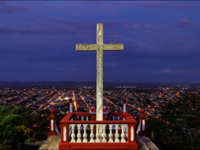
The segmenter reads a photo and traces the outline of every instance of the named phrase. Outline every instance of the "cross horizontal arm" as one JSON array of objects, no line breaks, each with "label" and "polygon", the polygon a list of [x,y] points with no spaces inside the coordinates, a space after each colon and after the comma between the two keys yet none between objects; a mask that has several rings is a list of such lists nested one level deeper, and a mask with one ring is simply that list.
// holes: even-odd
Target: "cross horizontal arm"
[{"label": "cross horizontal arm", "polygon": [[76,50],[79,51],[93,51],[97,49],[97,48],[96,44],[76,44]]},{"label": "cross horizontal arm", "polygon": [[104,44],[103,47],[104,47],[103,50],[124,50],[124,44]]}]

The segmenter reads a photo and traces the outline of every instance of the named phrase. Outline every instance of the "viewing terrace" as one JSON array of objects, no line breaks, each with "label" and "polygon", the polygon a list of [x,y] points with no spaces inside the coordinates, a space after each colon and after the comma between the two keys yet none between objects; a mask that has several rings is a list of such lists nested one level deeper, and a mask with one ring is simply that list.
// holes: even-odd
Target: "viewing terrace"
[{"label": "viewing terrace", "polygon": [[[108,149],[125,150],[123,149],[132,150],[154,150],[159,149],[151,141],[147,136],[146,129],[146,118],[144,114],[144,109],[141,109],[141,113],[138,124],[127,112],[107,112],[105,107],[103,113],[103,121],[96,121],[96,115],[95,108],[92,108],[90,112],[71,112],[73,107],[70,107],[70,111],[60,122],[59,129],[57,126],[56,121],[54,113],[56,109],[52,109],[51,112],[52,113],[49,118],[50,130],[48,134],[48,138],[44,144],[40,148],[40,150],[49,149],[55,150],[78,149]],[[70,104],[72,106],[72,100]]]}]

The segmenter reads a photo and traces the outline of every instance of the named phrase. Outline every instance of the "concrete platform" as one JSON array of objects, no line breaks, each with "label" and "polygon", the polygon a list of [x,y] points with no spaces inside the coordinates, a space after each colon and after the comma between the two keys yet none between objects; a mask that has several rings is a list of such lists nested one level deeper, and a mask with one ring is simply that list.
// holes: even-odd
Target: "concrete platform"
[{"label": "concrete platform", "polygon": [[[59,135],[54,135],[47,138],[47,139],[39,149],[40,150],[59,150],[59,144],[61,140],[61,134],[57,134]],[[140,136],[136,135],[136,141],[138,145],[138,150],[159,150],[155,144],[147,137],[143,136]]]}]

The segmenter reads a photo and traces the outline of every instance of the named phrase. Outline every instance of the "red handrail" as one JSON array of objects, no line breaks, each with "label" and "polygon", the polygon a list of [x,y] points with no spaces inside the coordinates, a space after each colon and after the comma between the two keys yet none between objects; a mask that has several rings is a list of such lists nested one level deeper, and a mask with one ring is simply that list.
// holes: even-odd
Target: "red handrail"
[{"label": "red handrail", "polygon": [[120,115],[124,118],[125,118],[125,120],[119,121],[111,121],[107,120],[99,121],[92,121],[94,120],[88,121],[83,121],[71,120],[71,117],[72,119],[74,115],[79,116],[89,116],[90,114],[86,112],[87,113],[83,113],[75,112],[77,113],[71,112],[73,113],[68,113],[60,122],[61,124],[65,123],[63,124],[81,124],[79,123],[84,124],[134,124],[138,123],[126,112],[120,113],[109,113],[108,115],[110,114],[115,115],[119,114]]}]

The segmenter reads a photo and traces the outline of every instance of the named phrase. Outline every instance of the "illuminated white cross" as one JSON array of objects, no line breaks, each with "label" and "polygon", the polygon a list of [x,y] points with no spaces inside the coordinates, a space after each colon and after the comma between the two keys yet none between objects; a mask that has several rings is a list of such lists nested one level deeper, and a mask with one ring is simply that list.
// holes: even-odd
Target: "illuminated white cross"
[{"label": "illuminated white cross", "polygon": [[97,24],[97,35],[96,44],[76,44],[76,50],[79,51],[97,51],[97,70],[96,87],[96,120],[99,121],[103,121],[103,50],[124,50],[124,44],[103,44],[103,24],[99,24],[101,23]]}]

